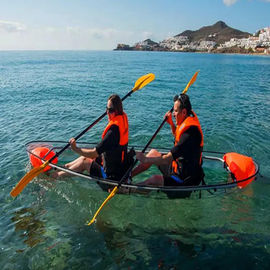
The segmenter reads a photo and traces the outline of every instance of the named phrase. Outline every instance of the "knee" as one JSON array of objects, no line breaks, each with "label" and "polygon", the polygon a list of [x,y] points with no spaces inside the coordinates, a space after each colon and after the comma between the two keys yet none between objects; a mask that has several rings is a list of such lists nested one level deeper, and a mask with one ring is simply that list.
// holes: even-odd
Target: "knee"
[{"label": "knee", "polygon": [[92,159],[84,157],[82,157],[81,163],[85,165],[83,166],[88,166],[92,163]]},{"label": "knee", "polygon": [[85,162],[86,158],[87,157],[81,156],[77,159],[77,164],[81,164]]},{"label": "knee", "polygon": [[159,175],[155,175],[151,176],[147,181],[147,184],[152,185],[158,186],[162,186],[163,184],[163,176]]},{"label": "knee", "polygon": [[162,155],[155,149],[151,149],[147,155],[145,156],[150,157],[157,157]]}]

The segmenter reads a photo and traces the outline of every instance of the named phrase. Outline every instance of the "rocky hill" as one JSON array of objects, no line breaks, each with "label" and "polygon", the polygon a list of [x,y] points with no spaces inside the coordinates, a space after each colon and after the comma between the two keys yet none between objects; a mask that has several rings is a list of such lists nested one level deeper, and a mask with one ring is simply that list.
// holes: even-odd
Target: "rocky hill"
[{"label": "rocky hill", "polygon": [[179,34],[172,37],[166,39],[160,42],[155,42],[149,39],[139,42],[132,46],[124,44],[119,44],[115,50],[135,50],[158,51],[209,51],[214,49],[225,42],[229,41],[233,38],[239,39],[243,38],[247,38],[252,34],[245,32],[229,27],[225,22],[219,21],[211,26],[205,26],[195,31],[187,30]]},{"label": "rocky hill", "polygon": [[176,37],[183,36],[187,36],[189,40],[189,42],[194,42],[203,40],[206,41],[213,41],[217,43],[217,44],[221,44],[225,42],[230,40],[232,38],[246,38],[250,36],[251,34],[246,32],[242,32],[242,31],[229,27],[227,24],[222,21],[218,21],[218,22],[210,26],[205,26],[195,31],[187,30],[175,36]]}]

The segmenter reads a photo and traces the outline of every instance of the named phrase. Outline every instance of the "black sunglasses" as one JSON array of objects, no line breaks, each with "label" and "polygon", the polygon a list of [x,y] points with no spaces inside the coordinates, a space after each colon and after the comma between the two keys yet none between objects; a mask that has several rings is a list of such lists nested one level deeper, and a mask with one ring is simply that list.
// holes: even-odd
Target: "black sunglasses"
[{"label": "black sunglasses", "polygon": [[106,111],[109,113],[111,113],[115,112],[115,109],[114,108],[110,108],[106,107]]}]

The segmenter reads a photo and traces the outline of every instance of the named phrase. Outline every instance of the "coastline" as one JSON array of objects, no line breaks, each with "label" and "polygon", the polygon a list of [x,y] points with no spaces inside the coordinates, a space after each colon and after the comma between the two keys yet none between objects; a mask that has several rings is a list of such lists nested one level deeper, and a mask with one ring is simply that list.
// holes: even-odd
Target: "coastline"
[{"label": "coastline", "polygon": [[115,50],[153,51],[187,52],[225,53],[234,54],[245,54],[266,55],[270,55],[270,27],[266,27],[253,34],[229,27],[224,21],[219,21],[212,25],[202,27],[196,31],[187,30],[179,34],[165,39],[160,42],[156,42],[148,38],[148,39],[136,43],[132,46],[124,43],[118,43]]},{"label": "coastline", "polygon": [[249,52],[245,53],[237,52],[224,52],[206,51],[184,51],[166,50],[134,50],[136,49],[127,50],[113,49],[113,51],[123,51],[140,52],[158,52],[156,53],[162,52],[179,53],[193,53],[208,54],[212,54],[229,55],[246,55],[263,56],[270,56],[270,53]]}]

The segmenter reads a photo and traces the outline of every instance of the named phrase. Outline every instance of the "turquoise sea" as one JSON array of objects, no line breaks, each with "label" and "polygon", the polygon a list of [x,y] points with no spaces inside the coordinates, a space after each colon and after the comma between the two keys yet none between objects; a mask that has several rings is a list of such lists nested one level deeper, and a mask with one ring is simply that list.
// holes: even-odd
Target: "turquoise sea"
[{"label": "turquoise sea", "polygon": [[[180,269],[269,269],[270,263],[270,95],[270,57],[264,56],[204,54],[192,53],[87,51],[1,51],[0,56],[0,169],[0,269]],[[199,117],[205,137],[205,149],[224,152],[234,151],[253,157],[260,165],[260,175],[256,181],[242,190],[200,199],[159,199],[155,197],[116,195],[102,211],[96,223],[90,227],[85,225],[108,194],[100,190],[97,186],[84,179],[70,178],[54,181],[42,176],[30,183],[19,196],[14,199],[8,193],[30,168],[24,144],[33,140],[59,140],[66,141],[80,132],[104,112],[107,98],[112,92],[123,96],[132,89],[135,82],[140,76],[150,72],[156,75],[156,80],[124,101],[130,124],[130,144],[145,145],[162,121],[164,114],[173,106],[172,99],[174,95],[180,93],[197,69],[201,71],[188,92],[194,109]],[[153,142],[153,146],[172,146],[172,139],[169,127],[165,125]],[[88,142],[97,142],[106,123],[105,118],[80,140]]]}]

